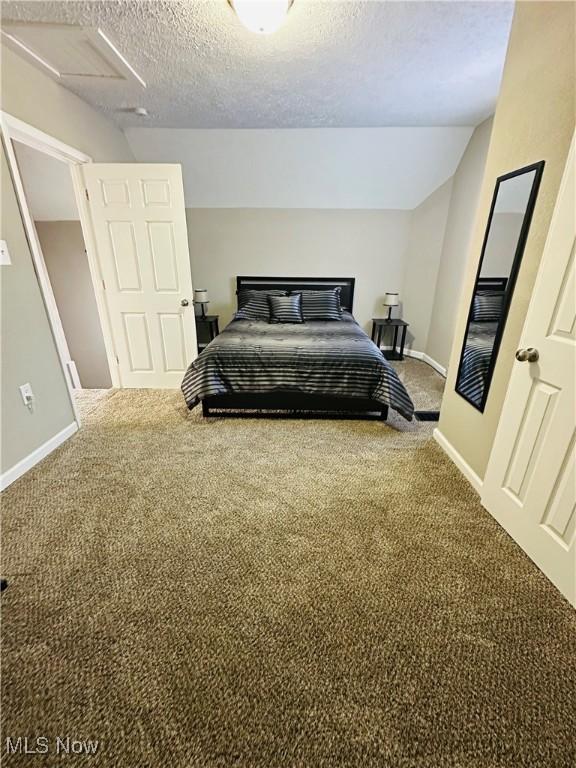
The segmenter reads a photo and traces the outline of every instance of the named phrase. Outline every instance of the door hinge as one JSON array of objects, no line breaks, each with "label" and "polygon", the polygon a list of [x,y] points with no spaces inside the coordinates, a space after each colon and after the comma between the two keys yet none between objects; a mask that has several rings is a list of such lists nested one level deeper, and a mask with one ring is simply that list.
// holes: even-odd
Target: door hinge
[{"label": "door hinge", "polygon": [[85,189],[85,194],[87,202],[88,201],[90,200],[88,191],[89,190]]},{"label": "door hinge", "polygon": [[102,285],[104,292],[106,289],[105,282],[103,278],[102,280]]},{"label": "door hinge", "polygon": [[115,355],[116,360],[119,367],[119,359],[118,355]]}]

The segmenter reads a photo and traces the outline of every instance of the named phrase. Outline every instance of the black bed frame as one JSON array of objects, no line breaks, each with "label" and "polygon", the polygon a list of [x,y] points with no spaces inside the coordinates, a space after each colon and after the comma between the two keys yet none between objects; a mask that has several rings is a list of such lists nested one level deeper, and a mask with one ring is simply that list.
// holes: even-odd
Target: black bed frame
[{"label": "black bed frame", "polygon": [[[346,398],[304,394],[291,391],[276,391],[272,393],[251,393],[216,395],[204,398],[202,402],[203,416],[251,417],[282,418],[345,418],[379,420],[385,420],[388,415],[388,407],[378,402],[367,399]],[[294,292],[305,290],[325,290],[338,287],[341,289],[341,304],[347,311],[352,312],[355,286],[355,278],[321,278],[238,276],[236,280],[237,293],[240,289],[263,290],[279,289]]]},{"label": "black bed frame", "polygon": [[479,277],[476,284],[475,293],[488,290],[495,292],[500,292],[504,293],[506,289],[508,278],[504,277],[491,277],[483,278]]}]

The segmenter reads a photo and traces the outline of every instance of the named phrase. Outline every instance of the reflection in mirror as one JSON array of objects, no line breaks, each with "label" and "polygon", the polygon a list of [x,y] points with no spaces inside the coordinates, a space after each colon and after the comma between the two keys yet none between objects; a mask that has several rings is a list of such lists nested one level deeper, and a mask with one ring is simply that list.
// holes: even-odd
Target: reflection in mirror
[{"label": "reflection in mirror", "polygon": [[486,230],[480,262],[468,316],[468,320],[456,382],[456,391],[480,411],[484,409],[517,274],[524,249],[544,164],[541,162],[498,178]]}]

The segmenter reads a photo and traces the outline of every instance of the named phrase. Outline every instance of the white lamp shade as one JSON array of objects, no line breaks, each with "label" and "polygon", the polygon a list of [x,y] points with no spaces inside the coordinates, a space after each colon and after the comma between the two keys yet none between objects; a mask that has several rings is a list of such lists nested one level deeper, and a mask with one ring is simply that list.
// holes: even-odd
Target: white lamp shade
[{"label": "white lamp shade", "polygon": [[198,289],[194,291],[194,301],[197,303],[208,303],[208,294],[207,290],[203,289]]},{"label": "white lamp shade", "polygon": [[383,304],[389,307],[397,306],[399,303],[399,293],[393,293],[387,292],[385,294]]}]

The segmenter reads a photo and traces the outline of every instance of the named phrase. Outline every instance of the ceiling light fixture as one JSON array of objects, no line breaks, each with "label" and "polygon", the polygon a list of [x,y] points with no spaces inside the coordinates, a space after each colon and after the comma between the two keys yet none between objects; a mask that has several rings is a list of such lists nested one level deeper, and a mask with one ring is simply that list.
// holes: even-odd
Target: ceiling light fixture
[{"label": "ceiling light fixture", "polygon": [[260,34],[270,34],[276,31],[283,23],[294,0],[227,0],[242,23],[248,30]]}]

